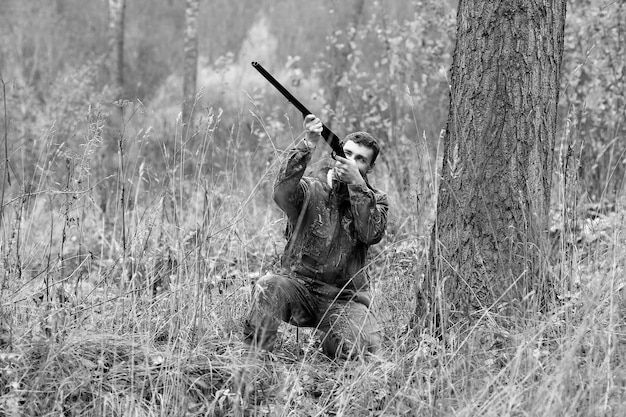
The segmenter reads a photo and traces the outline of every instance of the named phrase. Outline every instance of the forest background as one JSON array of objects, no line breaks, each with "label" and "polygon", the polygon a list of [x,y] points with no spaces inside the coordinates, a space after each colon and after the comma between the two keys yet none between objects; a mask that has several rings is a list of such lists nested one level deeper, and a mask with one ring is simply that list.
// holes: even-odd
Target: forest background
[{"label": "forest background", "polygon": [[[449,101],[448,76],[455,35],[456,1],[314,1],[200,1],[199,58],[194,130],[182,130],[184,2],[168,0],[127,0],[122,90],[116,87],[111,66],[108,4],[104,1],[64,0],[3,0],[0,15],[0,76],[4,93],[0,118],[3,164],[1,228],[2,313],[0,404],[5,415],[90,412],[99,415],[148,415],[183,409],[191,415],[252,413],[310,415],[327,413],[397,415],[413,412],[514,415],[515,410],[560,410],[605,416],[623,408],[625,378],[622,363],[613,363],[624,348],[620,329],[597,325],[613,322],[613,298],[607,298],[611,309],[592,311],[603,318],[581,326],[586,306],[604,305],[599,294],[621,291],[621,281],[597,281],[620,270],[619,257],[625,172],[626,6],[623,1],[575,0],[568,2],[559,125],[556,148],[552,224],[554,273],[567,282],[562,296],[569,315],[568,335],[576,340],[577,351],[568,350],[568,340],[523,328],[511,349],[487,350],[483,346],[501,344],[502,330],[474,334],[476,340],[449,347],[426,335],[412,339],[405,330],[413,310],[413,284],[423,271],[434,216],[441,142]],[[336,366],[315,356],[314,340],[286,329],[279,364],[262,366],[254,383],[243,382],[250,367],[238,352],[239,329],[252,280],[274,267],[284,244],[282,216],[271,201],[272,178],[282,151],[302,135],[301,116],[254,71],[249,62],[258,60],[340,136],[356,129],[371,131],[384,146],[372,182],[389,193],[392,208],[386,239],[373,250],[371,270],[390,360],[382,365]],[[571,356],[585,361],[583,365],[562,367]],[[553,397],[540,396],[547,386]]]}]

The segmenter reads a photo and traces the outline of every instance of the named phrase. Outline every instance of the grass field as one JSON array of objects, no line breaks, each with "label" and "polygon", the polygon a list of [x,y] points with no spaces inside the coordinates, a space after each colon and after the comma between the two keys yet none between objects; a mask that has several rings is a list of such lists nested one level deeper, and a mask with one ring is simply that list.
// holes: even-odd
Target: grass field
[{"label": "grass field", "polygon": [[[423,273],[433,215],[433,197],[417,208],[414,196],[434,189],[431,175],[433,162],[421,159],[417,166],[408,166],[410,183],[398,187],[383,164],[377,185],[389,192],[394,212],[388,238],[371,252],[374,305],[384,330],[384,350],[366,362],[331,362],[320,353],[314,332],[285,326],[275,352],[251,360],[240,343],[241,322],[249,301],[252,281],[275,266],[283,244],[281,216],[268,197],[279,153],[261,155],[236,149],[243,133],[231,131],[234,150],[222,150],[228,169],[188,176],[187,166],[204,173],[202,166],[218,152],[210,119],[200,145],[188,151],[187,142],[176,141],[174,149],[163,149],[164,172],[154,172],[140,157],[150,129],[123,134],[115,151],[104,153],[102,121],[94,117],[79,134],[82,143],[72,151],[53,153],[55,138],[45,134],[37,144],[40,155],[32,182],[5,181],[2,190],[0,373],[0,414],[8,416],[329,416],[626,416],[626,281],[625,204],[591,217],[566,215],[555,201],[554,247],[549,268],[561,299],[546,312],[529,312],[527,321],[497,317],[497,311],[487,311],[470,332],[441,343],[427,329],[419,335],[407,330],[413,310],[413,282]],[[97,159],[103,153],[117,169],[113,174],[105,173]]]}]

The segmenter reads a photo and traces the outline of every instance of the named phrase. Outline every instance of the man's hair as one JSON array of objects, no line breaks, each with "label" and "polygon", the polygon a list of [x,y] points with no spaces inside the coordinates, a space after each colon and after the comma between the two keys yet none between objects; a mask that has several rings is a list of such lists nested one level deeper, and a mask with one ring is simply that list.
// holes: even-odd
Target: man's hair
[{"label": "man's hair", "polygon": [[370,134],[362,131],[359,131],[348,134],[344,139],[344,142],[351,141],[355,143],[369,148],[373,150],[372,160],[370,165],[373,166],[375,162],[380,151],[380,146],[377,140]]}]

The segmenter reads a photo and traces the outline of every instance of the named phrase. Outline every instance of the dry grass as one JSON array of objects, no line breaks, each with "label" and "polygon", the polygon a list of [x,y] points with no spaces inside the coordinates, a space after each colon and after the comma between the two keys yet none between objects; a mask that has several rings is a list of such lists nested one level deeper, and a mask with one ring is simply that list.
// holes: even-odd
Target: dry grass
[{"label": "dry grass", "polygon": [[[382,172],[382,183],[397,208],[389,238],[373,254],[374,303],[385,332],[384,351],[366,362],[331,362],[320,353],[315,333],[285,327],[275,353],[251,359],[239,341],[240,325],[249,300],[251,282],[274,265],[283,243],[278,211],[271,209],[268,196],[277,154],[241,153],[245,158],[221,161],[230,167],[210,177],[186,175],[184,166],[195,165],[214,154],[219,115],[210,115],[198,146],[179,139],[163,175],[150,174],[137,158],[144,146],[145,131],[125,132],[118,150],[119,163],[124,165],[104,213],[98,186],[104,179],[92,166],[101,147],[102,128],[96,117],[88,127],[81,153],[66,154],[69,169],[64,184],[48,183],[42,176],[28,196],[20,185],[7,186],[2,205],[0,368],[0,414],[9,416],[80,415],[111,416],[364,416],[617,416],[626,414],[625,244],[624,206],[594,219],[581,219],[582,228],[565,230],[551,270],[561,297],[560,304],[523,322],[504,319],[491,310],[471,332],[442,343],[427,332],[417,335],[406,330],[413,310],[413,280],[422,272],[428,243],[423,235],[432,219],[432,205],[416,213],[411,201]],[[413,158],[417,165],[408,167],[417,179],[432,171],[431,162]],[[245,132],[232,129],[228,139],[236,148],[228,153],[233,158]],[[43,147],[42,162],[54,159]],[[248,163],[266,158],[268,165]]]}]

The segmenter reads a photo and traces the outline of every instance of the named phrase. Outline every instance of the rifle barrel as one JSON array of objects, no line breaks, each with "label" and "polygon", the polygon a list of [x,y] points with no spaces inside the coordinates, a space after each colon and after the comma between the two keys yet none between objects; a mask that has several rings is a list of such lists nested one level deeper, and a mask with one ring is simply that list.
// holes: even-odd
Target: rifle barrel
[{"label": "rifle barrel", "polygon": [[277,89],[280,93],[300,111],[304,117],[312,113],[300,102],[279,82],[268,72],[264,69],[262,65],[255,61],[252,62],[252,66]]},{"label": "rifle barrel", "polygon": [[[305,117],[312,113],[298,100],[279,82],[267,71],[263,67],[262,65],[255,61],[252,61],[252,66],[268,81],[293,105],[301,112],[303,117]],[[343,144],[337,135],[329,129],[326,125],[322,123],[322,130],[321,134],[324,139],[332,148],[335,154],[345,158],[345,155],[343,151]]]}]

